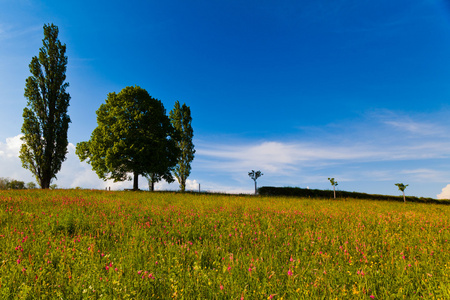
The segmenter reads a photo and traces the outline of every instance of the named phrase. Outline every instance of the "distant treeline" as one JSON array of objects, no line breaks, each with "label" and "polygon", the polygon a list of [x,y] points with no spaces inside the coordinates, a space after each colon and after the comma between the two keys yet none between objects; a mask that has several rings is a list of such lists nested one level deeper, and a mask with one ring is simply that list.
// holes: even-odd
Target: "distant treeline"
[{"label": "distant treeline", "polygon": [[[333,198],[333,190],[306,189],[302,188],[294,187],[260,187],[258,191],[260,195],[269,196],[285,196],[313,198],[321,198],[326,199]],[[336,191],[336,197],[339,198],[368,199],[372,200],[395,201],[403,202],[403,196],[393,196],[387,195],[369,194],[356,192],[340,191]],[[406,202],[428,203],[443,204],[450,205],[450,200],[438,200],[431,198],[427,198],[411,196],[406,196]]]},{"label": "distant treeline", "polygon": [[33,189],[37,187],[37,185],[33,182],[25,183],[25,182],[13,179],[5,178],[0,178],[0,190],[17,189]]}]

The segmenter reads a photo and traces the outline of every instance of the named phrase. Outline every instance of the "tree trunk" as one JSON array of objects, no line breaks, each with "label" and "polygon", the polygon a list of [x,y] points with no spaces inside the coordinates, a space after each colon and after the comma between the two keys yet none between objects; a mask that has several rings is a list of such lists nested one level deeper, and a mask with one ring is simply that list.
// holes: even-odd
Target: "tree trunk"
[{"label": "tree trunk", "polygon": [[138,190],[138,178],[139,174],[136,172],[132,173],[134,174],[133,186],[133,190],[136,191]]},{"label": "tree trunk", "polygon": [[50,176],[42,175],[40,179],[40,183],[41,189],[48,189],[50,188],[50,184],[51,180]]},{"label": "tree trunk", "polygon": [[333,185],[334,197],[335,200],[336,198],[335,185]]},{"label": "tree trunk", "polygon": [[257,193],[257,183],[255,179],[255,196]]},{"label": "tree trunk", "polygon": [[185,181],[186,183],[186,178],[185,180],[184,175],[181,179],[180,187],[181,191],[181,192],[185,192],[186,185]]},{"label": "tree trunk", "polygon": [[404,190],[403,192],[404,204],[406,201]]}]

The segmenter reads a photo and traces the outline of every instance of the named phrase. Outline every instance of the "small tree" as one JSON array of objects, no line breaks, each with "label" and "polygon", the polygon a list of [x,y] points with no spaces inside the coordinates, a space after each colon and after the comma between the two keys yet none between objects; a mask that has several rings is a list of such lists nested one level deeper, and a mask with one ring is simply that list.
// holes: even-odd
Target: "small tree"
[{"label": "small tree", "polygon": [[22,181],[16,180],[14,179],[10,181],[9,185],[9,189],[25,189],[25,183]]},{"label": "small tree", "polygon": [[36,185],[34,182],[30,182],[26,183],[26,188],[29,189],[36,189],[37,186]]},{"label": "small tree", "polygon": [[265,174],[261,173],[261,171],[256,171],[252,170],[252,171],[248,173],[249,177],[253,180],[254,180],[255,186],[255,196],[257,193],[257,179],[263,175]]},{"label": "small tree", "polygon": [[402,191],[403,195],[404,202],[406,202],[405,192],[404,192],[406,188],[408,185],[409,184],[405,185],[402,183],[396,183],[395,185],[397,186],[400,191]]},{"label": "small tree", "polygon": [[2,178],[4,177],[0,178],[0,190],[7,190],[9,187],[10,183],[10,179],[6,178]]},{"label": "small tree", "polygon": [[335,188],[338,184],[337,180],[336,182],[334,178],[328,178],[328,179],[333,187],[334,197],[335,200],[336,198],[336,193]]}]

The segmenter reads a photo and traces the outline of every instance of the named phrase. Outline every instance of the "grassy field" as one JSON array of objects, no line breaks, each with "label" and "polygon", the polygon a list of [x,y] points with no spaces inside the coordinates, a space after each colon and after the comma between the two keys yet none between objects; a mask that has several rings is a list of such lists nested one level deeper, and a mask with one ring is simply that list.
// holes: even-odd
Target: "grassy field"
[{"label": "grassy field", "polygon": [[0,299],[168,299],[450,299],[450,206],[356,200],[331,200],[165,193],[63,190],[49,191],[0,191]]}]

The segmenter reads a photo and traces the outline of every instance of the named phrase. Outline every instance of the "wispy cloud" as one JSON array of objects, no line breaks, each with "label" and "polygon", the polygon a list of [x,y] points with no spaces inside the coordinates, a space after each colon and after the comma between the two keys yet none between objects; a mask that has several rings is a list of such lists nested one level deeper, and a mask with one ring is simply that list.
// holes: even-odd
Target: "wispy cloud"
[{"label": "wispy cloud", "polygon": [[287,143],[272,141],[267,141],[259,143],[228,146],[228,144],[200,144],[197,153],[204,163],[208,165],[210,161],[215,161],[215,166],[223,170],[244,169],[254,166],[259,166],[273,172],[281,172],[289,170],[296,170],[303,166],[322,165],[350,162],[366,162],[385,161],[414,160],[449,157],[450,153],[450,142],[437,142],[429,144],[420,145],[410,144],[396,145],[388,148],[383,144],[377,145],[373,143],[366,145],[361,145],[358,141],[353,144],[341,145],[321,143]]},{"label": "wispy cloud", "polygon": [[[42,25],[39,26],[35,25],[37,26],[20,27],[9,24],[0,24],[0,41],[4,41],[12,39],[17,40],[22,40],[24,36],[29,37],[29,36],[38,37],[43,34],[42,33]],[[25,42],[29,39],[27,39],[23,41]]]},{"label": "wispy cloud", "polygon": [[341,182],[374,181],[384,182],[404,179],[413,182],[442,182],[450,177],[450,173],[442,169],[440,162],[450,157],[450,140],[445,138],[447,130],[444,123],[435,123],[436,115],[422,116],[406,116],[401,113],[387,112],[368,113],[361,120],[339,124],[332,124],[319,128],[301,128],[304,135],[285,141],[272,140],[249,142],[238,142],[227,139],[222,142],[197,142],[196,168],[206,171],[214,169],[239,182],[246,183],[246,172],[252,169],[259,169],[265,172],[267,181],[280,185],[280,183],[289,184],[324,182],[329,174],[334,174]]},{"label": "wispy cloud", "polygon": [[[418,122],[412,115],[405,125],[386,121],[386,117],[370,118],[346,125],[343,131],[322,132],[320,136],[307,136],[284,140],[236,141],[228,137],[219,142],[207,141],[205,137],[196,141],[196,157],[193,163],[193,172],[188,181],[188,190],[197,190],[200,182],[202,190],[229,192],[252,192],[252,186],[247,173],[251,170],[261,170],[265,174],[260,180],[267,185],[308,185],[314,188],[329,188],[326,178],[332,176],[353,190],[358,190],[357,186],[352,186],[352,182],[386,182],[400,180],[421,183],[442,183],[450,178],[450,173],[443,164],[450,157],[450,142],[443,138],[445,125],[437,126],[434,122],[422,119]],[[116,189],[131,188],[131,182],[114,183],[101,181],[88,164],[79,161],[73,144],[69,144],[69,152],[56,182],[61,187],[111,188]],[[22,168],[18,157],[21,141],[19,135],[0,143],[0,164],[7,167],[0,170],[0,177],[12,177],[27,181],[33,180],[31,174]],[[178,189],[178,183],[169,184],[162,182],[156,185],[157,189]],[[141,177],[140,182],[141,188],[147,188],[146,179]],[[426,135],[427,139],[410,139],[419,134]],[[433,135],[434,128],[438,128],[442,134]],[[393,140],[384,138],[394,135]]]},{"label": "wispy cloud", "polygon": [[441,125],[425,122],[417,122],[410,120],[406,120],[402,121],[396,120],[397,121],[390,120],[392,121],[384,121],[385,124],[391,126],[396,129],[412,134],[422,136],[448,136],[447,131]]},{"label": "wispy cloud", "polygon": [[444,178],[446,178],[446,173],[442,171],[438,170],[422,168],[418,169],[402,170],[399,174],[409,175],[417,180],[427,180],[440,181]]}]

